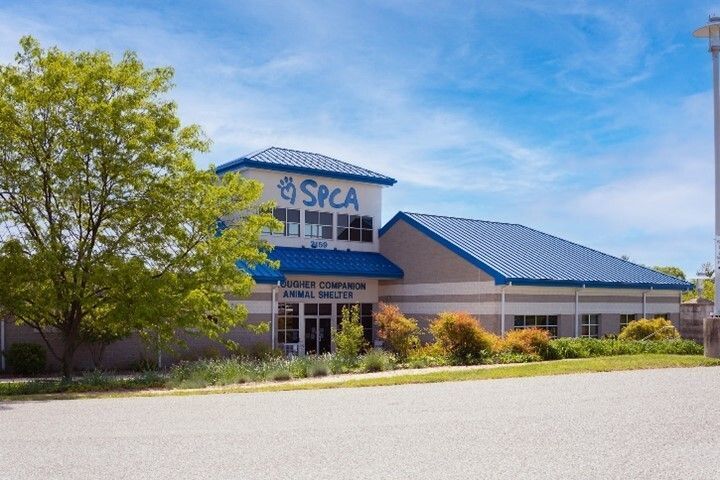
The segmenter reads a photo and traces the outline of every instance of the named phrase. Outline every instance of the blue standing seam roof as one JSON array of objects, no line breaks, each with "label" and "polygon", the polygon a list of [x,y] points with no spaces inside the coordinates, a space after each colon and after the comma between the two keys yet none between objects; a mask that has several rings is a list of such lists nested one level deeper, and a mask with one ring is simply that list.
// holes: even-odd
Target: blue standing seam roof
[{"label": "blue standing seam roof", "polygon": [[382,237],[397,221],[403,220],[495,278],[496,284],[591,287],[687,290],[692,288],[692,284],[682,280],[592,249],[521,225],[470,219],[405,212],[399,212],[379,231]]},{"label": "blue standing seam roof", "polygon": [[221,174],[242,168],[252,167],[289,172],[293,172],[347,180],[353,180],[383,185],[392,185],[396,183],[395,179],[364,168],[347,163],[337,159],[320,154],[276,147],[269,147],[264,149],[244,156],[221,165],[216,168],[216,173]]},{"label": "blue standing seam roof", "polygon": [[403,277],[403,270],[379,253],[375,252],[364,252],[340,250],[324,250],[305,248],[275,247],[268,256],[270,260],[279,261],[279,269],[275,270],[266,265],[250,266],[241,261],[237,262],[238,267],[251,274],[257,283],[276,283],[285,279],[285,275],[297,275],[301,274],[316,275],[352,276],[357,277],[395,279]]}]

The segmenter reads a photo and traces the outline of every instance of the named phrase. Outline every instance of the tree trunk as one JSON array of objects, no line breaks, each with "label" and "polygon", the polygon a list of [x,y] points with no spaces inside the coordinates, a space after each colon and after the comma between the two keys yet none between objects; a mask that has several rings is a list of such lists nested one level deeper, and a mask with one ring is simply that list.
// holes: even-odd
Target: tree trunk
[{"label": "tree trunk", "polygon": [[62,372],[64,380],[71,380],[74,372],[74,359],[76,348],[74,342],[66,338],[61,362],[62,364]]}]

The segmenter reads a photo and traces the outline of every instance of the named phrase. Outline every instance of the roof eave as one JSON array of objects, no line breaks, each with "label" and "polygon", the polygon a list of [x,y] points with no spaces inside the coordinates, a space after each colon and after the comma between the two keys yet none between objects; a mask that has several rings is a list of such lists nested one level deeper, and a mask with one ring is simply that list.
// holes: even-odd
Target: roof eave
[{"label": "roof eave", "polygon": [[691,283],[686,285],[680,284],[666,284],[644,283],[593,281],[564,280],[550,279],[512,278],[507,278],[503,284],[509,284],[521,286],[545,286],[585,288],[604,288],[627,289],[658,290],[665,290],[686,291],[692,289]]}]

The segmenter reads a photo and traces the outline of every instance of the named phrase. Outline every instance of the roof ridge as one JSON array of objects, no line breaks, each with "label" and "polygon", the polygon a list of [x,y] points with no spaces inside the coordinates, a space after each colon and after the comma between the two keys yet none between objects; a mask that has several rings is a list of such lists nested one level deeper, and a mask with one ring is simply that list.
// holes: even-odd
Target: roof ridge
[{"label": "roof ridge", "polygon": [[237,160],[245,159],[249,159],[254,156],[259,155],[259,154],[276,147],[275,147],[271,145],[266,147],[265,147],[251,152],[241,156],[236,159]]},{"label": "roof ridge", "polygon": [[379,176],[387,178],[387,176],[378,172],[374,171],[362,166],[356,165],[334,157],[320,153],[303,150],[274,146],[272,146],[264,150],[275,149],[293,152],[305,154],[314,155],[320,156],[333,161],[338,162],[349,167],[361,169]]},{"label": "roof ridge", "polygon": [[409,215],[415,215],[432,217],[453,219],[458,220],[463,220],[479,222],[505,225],[524,226],[517,223],[497,221],[491,220],[476,219],[465,217],[461,217],[445,215],[420,213],[416,212],[402,211],[400,212]]}]

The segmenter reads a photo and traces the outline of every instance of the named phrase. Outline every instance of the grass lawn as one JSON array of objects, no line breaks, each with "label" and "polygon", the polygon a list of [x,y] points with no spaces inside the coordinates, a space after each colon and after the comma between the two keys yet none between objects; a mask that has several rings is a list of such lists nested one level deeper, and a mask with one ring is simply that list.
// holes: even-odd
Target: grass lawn
[{"label": "grass lawn", "polygon": [[64,385],[57,381],[0,383],[0,401],[14,400],[19,401],[32,400],[141,396],[186,395],[229,393],[243,393],[340,388],[351,388],[454,381],[482,380],[628,370],[663,368],[679,368],[709,366],[720,366],[720,359],[711,359],[696,355],[641,354],[630,355],[574,359],[496,366],[492,368],[450,368],[428,372],[418,371],[411,373],[400,370],[386,376],[366,375],[337,376],[318,380],[307,379],[288,382],[274,382],[195,389],[168,389],[161,377],[130,380],[126,379],[108,380],[103,384],[83,383]]}]

